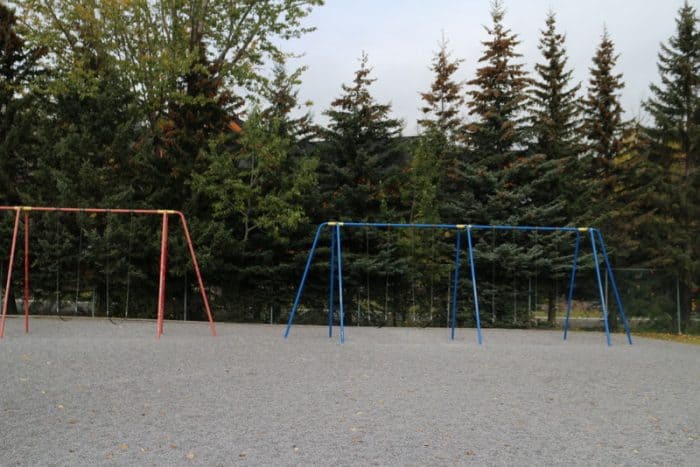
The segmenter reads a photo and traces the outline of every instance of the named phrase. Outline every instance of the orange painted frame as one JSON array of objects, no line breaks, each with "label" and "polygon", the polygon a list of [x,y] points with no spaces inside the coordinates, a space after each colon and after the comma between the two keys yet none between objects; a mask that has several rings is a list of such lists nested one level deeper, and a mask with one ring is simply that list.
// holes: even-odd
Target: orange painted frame
[{"label": "orange painted frame", "polygon": [[20,214],[24,212],[24,253],[25,257],[24,278],[24,321],[25,333],[29,333],[29,215],[30,211],[51,212],[100,213],[158,215],[162,215],[161,247],[156,338],[160,338],[163,333],[167,261],[168,215],[177,215],[180,219],[198,282],[202,299],[213,337],[217,334],[197,259],[186,220],[182,212],[173,210],[127,209],[92,208],[41,207],[25,206],[0,206],[0,211],[15,211],[15,217],[8,269],[2,304],[2,314],[0,318],[0,339],[4,338],[4,332],[9,296],[8,292],[10,288],[20,221]]}]

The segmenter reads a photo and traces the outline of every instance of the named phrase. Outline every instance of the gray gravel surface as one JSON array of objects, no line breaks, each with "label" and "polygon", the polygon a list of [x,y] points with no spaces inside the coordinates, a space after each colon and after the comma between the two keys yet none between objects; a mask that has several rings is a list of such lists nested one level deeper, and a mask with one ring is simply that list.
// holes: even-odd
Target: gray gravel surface
[{"label": "gray gravel surface", "polygon": [[0,465],[471,465],[700,465],[700,347],[638,338],[633,346],[626,345],[622,335],[614,335],[614,345],[607,348],[602,333],[576,332],[564,343],[558,331],[484,330],[484,346],[477,346],[473,329],[458,329],[458,339],[450,343],[447,329],[347,328],[345,345],[329,340],[324,327],[295,326],[288,341],[282,340],[282,326],[218,324],[219,337],[209,337],[207,324],[165,322],[165,335],[157,342],[153,321],[131,321],[116,325],[104,320],[74,319],[33,319],[31,333],[24,336],[20,318],[11,318],[0,348]]}]

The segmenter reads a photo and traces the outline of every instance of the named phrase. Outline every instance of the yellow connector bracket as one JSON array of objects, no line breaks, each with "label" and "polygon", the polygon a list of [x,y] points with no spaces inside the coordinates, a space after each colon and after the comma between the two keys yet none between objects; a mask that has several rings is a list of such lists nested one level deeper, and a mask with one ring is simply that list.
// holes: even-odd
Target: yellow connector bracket
[{"label": "yellow connector bracket", "polygon": [[176,214],[176,211],[172,210],[157,210],[157,213],[160,214],[166,214],[171,215]]},{"label": "yellow connector bracket", "polygon": [[21,210],[26,211],[31,211],[32,209],[32,207],[30,206],[24,206],[20,207]]},{"label": "yellow connector bracket", "polygon": [[579,230],[577,231],[582,232],[586,232],[590,229],[587,227],[581,227],[577,229]]},{"label": "yellow connector bracket", "polygon": [[466,229],[468,227],[464,224],[457,224],[456,227],[457,229],[462,230]]}]

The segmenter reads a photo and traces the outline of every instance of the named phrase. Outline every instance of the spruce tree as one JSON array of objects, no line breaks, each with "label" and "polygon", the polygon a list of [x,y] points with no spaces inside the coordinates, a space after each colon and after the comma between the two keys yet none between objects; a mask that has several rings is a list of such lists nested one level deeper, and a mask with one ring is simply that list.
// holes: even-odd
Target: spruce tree
[{"label": "spruce tree", "polygon": [[[415,145],[410,169],[412,184],[417,188],[411,196],[412,200],[411,219],[418,222],[459,222],[463,212],[461,200],[467,191],[464,182],[464,162],[461,156],[464,150],[462,143],[464,123],[460,114],[464,103],[463,83],[453,78],[462,60],[451,59],[447,41],[444,37],[439,44],[439,48],[433,59],[431,68],[434,78],[429,91],[420,94],[424,104],[421,108],[422,116],[418,121],[422,131]],[[433,186],[432,190],[420,189],[427,184]]]},{"label": "spruce tree", "polygon": [[435,128],[446,135],[453,142],[458,136],[463,123],[460,114],[464,100],[462,87],[463,83],[455,80],[454,75],[459,69],[460,63],[464,60],[451,58],[448,48],[448,41],[443,37],[439,43],[439,48],[432,61],[430,69],[434,75],[434,79],[428,92],[420,93],[423,104],[421,111],[424,116],[417,121],[424,131]]},{"label": "spruce tree", "polygon": [[[477,70],[475,78],[467,83],[473,87],[467,94],[469,113],[474,120],[466,126],[469,149],[467,178],[476,196],[474,200],[466,205],[465,214],[472,222],[490,224],[518,224],[532,206],[533,201],[528,179],[520,168],[526,152],[525,104],[530,81],[516,51],[520,41],[503,23],[505,11],[500,1],[495,1],[491,9],[492,25],[485,28],[490,38],[482,42],[486,50],[478,61],[482,64]],[[494,238],[487,239],[485,235],[477,236],[479,244],[477,250],[491,253],[481,253],[477,260],[488,260],[478,269],[495,271],[484,289],[494,290],[495,284],[501,285],[498,295],[492,293],[493,300],[485,308],[491,308],[493,320],[521,321],[513,302],[504,291],[509,290],[516,295],[528,265],[533,263],[532,253],[521,246],[523,236],[513,233],[499,235],[495,231],[491,235],[498,237],[497,248],[493,250]]]},{"label": "spruce tree", "polygon": [[691,289],[699,286],[698,279],[700,272],[700,248],[698,240],[700,236],[700,177],[700,34],[696,10],[686,2],[680,9],[676,21],[676,31],[666,44],[662,44],[658,59],[660,83],[650,85],[652,97],[643,104],[653,119],[653,124],[645,129],[649,160],[663,173],[650,188],[654,197],[662,195],[669,201],[664,208],[664,222],[656,222],[653,228],[665,231],[669,234],[658,246],[657,262],[670,264],[675,269],[681,285],[682,313],[681,327],[686,330],[689,324]]},{"label": "spruce tree", "polygon": [[580,108],[577,95],[581,84],[571,85],[573,70],[567,68],[567,60],[565,45],[565,35],[557,31],[555,14],[551,11],[546,17],[546,29],[542,31],[538,47],[542,54],[543,62],[535,64],[536,75],[530,91],[530,114],[533,142],[532,147],[533,151],[543,154],[548,160],[575,159],[581,150],[578,131]]},{"label": "spruce tree", "polygon": [[614,69],[619,55],[615,54],[613,42],[605,28],[601,40],[593,59],[593,66],[590,70],[591,75],[587,95],[583,102],[584,110],[583,132],[588,144],[588,152],[591,156],[609,161],[619,155],[622,149],[623,131],[622,108],[619,100],[621,91],[624,86],[622,79],[622,74],[615,74]]},{"label": "spruce tree", "polygon": [[[415,223],[458,223],[462,221],[463,210],[461,201],[467,191],[464,181],[461,140],[463,125],[461,113],[464,102],[463,83],[454,78],[462,60],[452,59],[448,47],[448,42],[443,36],[431,63],[433,78],[429,91],[421,93],[423,104],[421,108],[422,116],[418,121],[421,131],[413,146],[409,168],[409,182],[404,186],[406,202],[410,205],[409,221]],[[444,309],[444,293],[439,291],[438,284],[445,283],[450,271],[450,257],[453,253],[454,246],[452,237],[447,241],[440,232],[429,230],[401,232],[403,242],[409,249],[404,253],[410,256],[410,275],[412,290],[426,290],[426,298],[418,297],[417,302],[427,307],[415,305],[415,312],[423,312],[424,308],[429,310],[428,321],[432,323],[436,309]],[[426,283],[415,282],[424,275]]]},{"label": "spruce tree", "polygon": [[[619,101],[621,90],[624,86],[622,75],[614,71],[618,56],[615,52],[613,42],[605,28],[601,40],[593,59],[593,66],[590,70],[591,75],[587,95],[583,102],[583,112],[584,116],[582,130],[587,145],[586,152],[587,157],[582,162],[583,178],[588,183],[580,189],[582,195],[589,200],[588,212],[581,217],[591,225],[599,227],[610,241],[611,251],[615,251],[615,241],[612,237],[615,232],[615,216],[619,217],[611,207],[616,203],[615,189],[618,184],[618,173],[620,166],[615,159],[623,155],[630,148],[625,145],[625,132],[626,124],[622,118],[622,108]],[[617,314],[610,312],[608,316],[608,322],[611,329],[617,329]]]},{"label": "spruce tree", "polygon": [[398,199],[398,182],[397,177],[402,155],[398,139],[402,129],[402,121],[390,117],[391,105],[377,103],[370,92],[370,86],[376,80],[370,76],[372,70],[368,65],[368,56],[364,52],[360,59],[360,68],[356,71],[352,84],[341,86],[344,94],[331,103],[331,108],[324,113],[330,118],[329,127],[321,133],[326,143],[324,164],[327,169],[326,188],[330,192],[327,200],[329,204],[329,218],[364,220],[380,220],[396,214]]},{"label": "spruce tree", "polygon": [[492,25],[485,28],[489,36],[488,40],[482,42],[486,49],[478,61],[483,65],[476,70],[476,77],[467,83],[473,88],[467,93],[469,114],[476,120],[467,127],[469,142],[475,156],[487,169],[498,171],[513,161],[525,142],[523,106],[527,98],[526,90],[530,82],[523,64],[516,61],[521,55],[515,51],[520,42],[515,34],[503,24],[505,10],[500,1],[494,1],[491,9]]},{"label": "spruce tree", "polygon": [[[323,198],[321,209],[327,219],[367,221],[389,221],[398,219],[401,215],[400,177],[405,157],[400,139],[403,122],[390,117],[391,105],[377,103],[370,91],[370,87],[375,80],[371,75],[367,54],[363,53],[360,58],[360,65],[351,84],[341,86],[343,94],[332,102],[330,109],[324,113],[330,118],[329,126],[320,133],[324,141],[321,150],[321,193]],[[385,281],[396,273],[401,261],[394,261],[387,255],[379,256],[377,251],[391,249],[391,242],[387,237],[373,230],[361,231],[347,230],[344,256],[350,266],[347,279],[348,289],[357,291],[348,301],[354,300],[357,308],[369,309],[372,298],[371,287],[372,278],[379,274]],[[355,319],[350,314],[347,319]]]},{"label": "spruce tree", "polygon": [[[578,127],[580,123],[580,108],[577,94],[581,85],[571,85],[573,70],[568,69],[564,34],[558,32],[555,14],[551,11],[547,16],[544,29],[541,34],[538,47],[542,54],[543,61],[535,64],[535,75],[530,92],[529,107],[532,143],[531,148],[532,155],[527,159],[531,169],[532,196],[538,209],[530,210],[527,222],[539,225],[570,225],[577,220],[573,208],[576,204],[578,179],[577,175],[578,159],[581,149]],[[539,284],[539,275],[543,278],[548,290],[548,322],[553,325],[556,319],[556,280],[563,280],[570,265],[570,251],[571,239],[569,235],[551,234],[547,236],[547,245],[538,261],[536,271],[535,284]]]}]

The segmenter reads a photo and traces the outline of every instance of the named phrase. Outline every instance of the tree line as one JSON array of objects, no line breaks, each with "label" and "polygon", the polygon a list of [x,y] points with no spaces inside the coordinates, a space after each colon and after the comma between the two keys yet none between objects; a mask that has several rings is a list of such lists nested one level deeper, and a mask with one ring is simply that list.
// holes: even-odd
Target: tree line
[{"label": "tree line", "polygon": [[[0,192],[4,204],[179,209],[189,218],[204,276],[219,319],[284,320],[301,274],[315,225],[327,220],[574,226],[597,226],[604,232],[616,266],[653,268],[679,280],[683,329],[690,329],[691,300],[699,284],[700,177],[698,149],[700,36],[696,10],[686,2],[677,13],[675,34],[657,52],[659,79],[650,85],[651,97],[642,104],[650,122],[625,120],[619,98],[625,79],[616,69],[617,54],[610,34],[605,29],[593,54],[588,83],[575,83],[567,60],[566,37],[552,11],[546,15],[538,45],[541,55],[530,74],[521,60],[518,35],[507,27],[503,4],[494,2],[475,76],[465,82],[457,78],[462,59],[454,57],[444,37],[430,64],[433,81],[423,93],[418,136],[402,136],[403,122],[391,116],[391,106],[377,101],[370,90],[374,79],[368,55],[362,52],[357,70],[325,112],[329,124],[319,127],[297,95],[305,69],[289,70],[281,43],[312,31],[303,21],[322,0],[277,0],[269,2],[233,2],[229,0],[81,1],[25,0],[16,8],[0,3]],[[157,286],[158,222],[146,218],[80,215],[36,215],[31,262],[36,294],[57,302],[91,291],[103,312],[149,316]],[[346,298],[351,322],[370,324],[443,324],[449,302],[454,235],[440,231],[356,231],[344,231]],[[483,320],[494,325],[529,325],[531,310],[513,305],[536,284],[541,293],[534,305],[546,308],[552,321],[571,266],[572,238],[564,234],[502,233],[492,231],[475,236]],[[183,238],[171,236],[168,314],[178,318],[187,300],[190,318],[201,312]],[[322,323],[328,277],[327,261],[313,270],[300,320]],[[470,299],[462,293],[460,324],[472,324]],[[2,251],[9,249],[9,220],[2,220]],[[468,291],[469,277],[463,273],[459,289]],[[321,262],[330,255],[327,244],[318,252]],[[583,257],[583,268],[592,265],[590,256]]]}]

